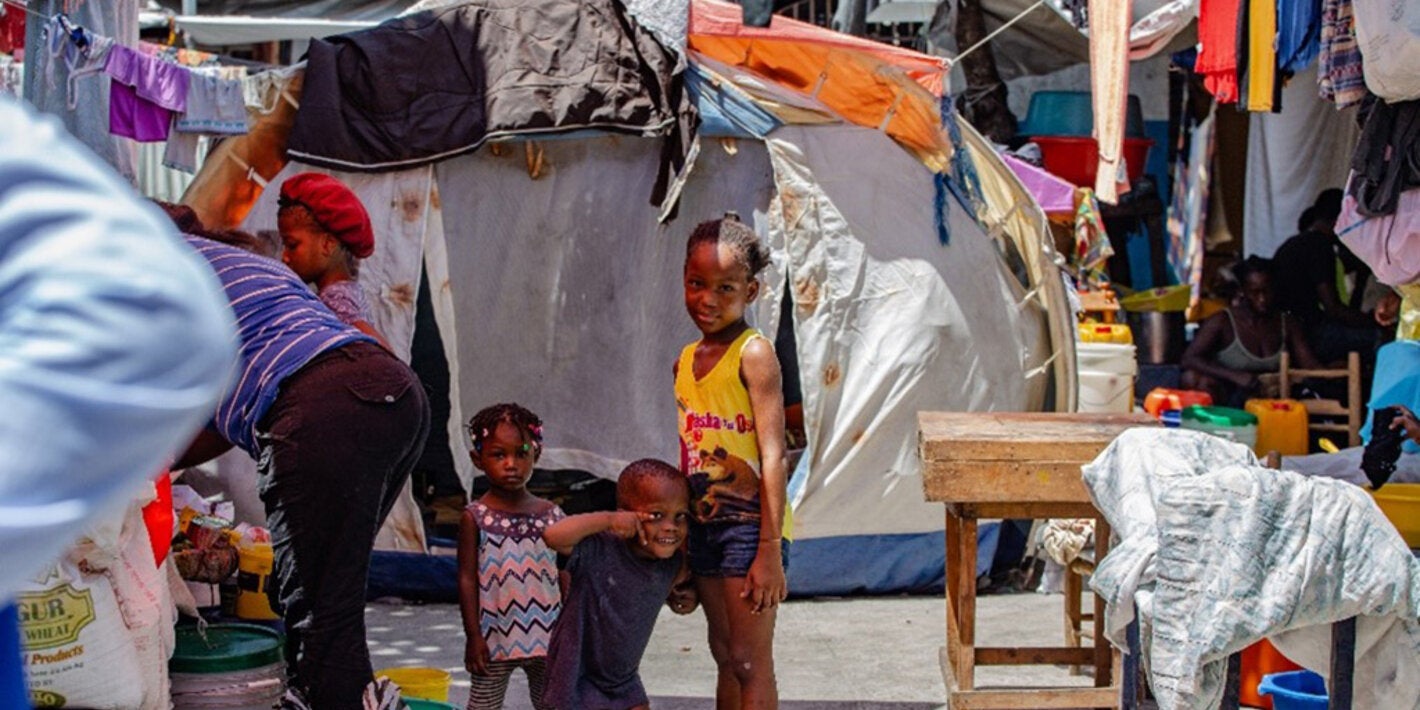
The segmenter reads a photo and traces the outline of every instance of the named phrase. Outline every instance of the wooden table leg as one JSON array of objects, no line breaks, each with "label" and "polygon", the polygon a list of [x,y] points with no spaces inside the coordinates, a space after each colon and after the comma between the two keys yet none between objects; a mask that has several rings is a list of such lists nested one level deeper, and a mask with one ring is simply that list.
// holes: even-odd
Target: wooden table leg
[{"label": "wooden table leg", "polygon": [[960,606],[958,601],[961,559],[959,555],[961,531],[960,527],[961,519],[948,505],[945,520],[945,560],[946,635],[945,661],[942,666],[945,683],[950,705],[950,697],[960,689],[959,659],[962,657],[960,627]]},{"label": "wooden table leg", "polygon": [[[1082,646],[1081,630],[1082,576],[1076,573],[1067,564],[1063,572],[1063,595],[1064,617],[1065,645],[1072,647],[1078,647]],[[1081,667],[1073,664],[1070,668],[1070,675],[1080,675]]]},{"label": "wooden table leg", "polygon": [[[1093,647],[1095,651],[1095,674],[1094,683],[1095,687],[1109,687],[1112,683],[1113,649],[1105,634],[1105,601],[1101,596],[1092,593],[1094,613],[1092,621],[1093,629]],[[1107,521],[1101,516],[1096,518],[1095,537],[1095,558],[1097,567],[1103,561],[1108,553],[1111,530]]]},{"label": "wooden table leg", "polygon": [[1332,645],[1329,688],[1330,706],[1331,710],[1350,710],[1353,706],[1353,676],[1354,672],[1357,617],[1352,617],[1334,623],[1332,627]]},{"label": "wooden table leg", "polygon": [[978,541],[977,520],[973,517],[967,517],[961,520],[961,528],[958,543],[958,556],[961,563],[959,570],[958,620],[961,643],[958,664],[958,683],[962,690],[974,690],[975,648],[976,579],[976,564]]}]

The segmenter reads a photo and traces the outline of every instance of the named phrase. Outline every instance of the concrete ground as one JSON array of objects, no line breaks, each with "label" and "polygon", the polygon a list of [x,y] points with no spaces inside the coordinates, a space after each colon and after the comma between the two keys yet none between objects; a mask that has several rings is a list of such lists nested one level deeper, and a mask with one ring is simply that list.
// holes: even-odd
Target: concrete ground
[{"label": "concrete ground", "polygon": [[[797,600],[786,603],[779,612],[775,653],[782,707],[791,710],[930,710],[944,708],[945,691],[937,660],[945,638],[945,604],[941,597],[870,597],[866,598]],[[456,605],[398,605],[372,604],[367,607],[368,636],[375,667],[426,666],[447,669],[454,677],[450,701],[462,707],[467,698],[468,676],[462,667],[463,633]],[[706,645],[704,615],[676,616],[664,608],[642,664],[642,675],[657,710],[703,710],[713,708],[715,670]],[[1058,645],[1062,644],[1062,599],[1061,595],[1015,594],[984,596],[978,599],[978,645]],[[1004,686],[1090,685],[1089,676],[1071,676],[1065,667],[985,667],[977,673],[977,687]],[[505,707],[520,710],[531,708],[523,675],[515,674]]]}]

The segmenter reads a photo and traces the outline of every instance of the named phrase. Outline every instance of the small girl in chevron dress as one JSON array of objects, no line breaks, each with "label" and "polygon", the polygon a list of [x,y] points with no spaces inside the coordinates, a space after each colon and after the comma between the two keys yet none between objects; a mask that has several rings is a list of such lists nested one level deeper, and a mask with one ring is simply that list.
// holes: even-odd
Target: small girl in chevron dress
[{"label": "small girl in chevron dress", "polygon": [[472,676],[467,710],[496,710],[502,707],[511,674],[518,667],[526,674],[534,707],[541,710],[550,632],[561,608],[557,555],[543,540],[543,531],[566,516],[558,506],[529,492],[526,486],[542,447],[542,422],[535,414],[516,404],[499,404],[480,411],[469,421],[473,463],[488,478],[490,490],[463,511],[458,541],[459,597],[466,638],[465,666]]}]

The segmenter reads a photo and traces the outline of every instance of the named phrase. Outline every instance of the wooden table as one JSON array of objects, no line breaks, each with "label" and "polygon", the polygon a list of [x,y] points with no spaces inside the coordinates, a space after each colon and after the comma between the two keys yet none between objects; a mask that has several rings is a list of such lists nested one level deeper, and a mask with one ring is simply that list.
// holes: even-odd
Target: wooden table
[{"label": "wooden table", "polygon": [[[1108,550],[1110,527],[1093,505],[1081,477],[1080,466],[1091,461],[1124,429],[1158,424],[1141,414],[949,413],[925,412],[918,415],[925,499],[946,504],[946,558],[947,643],[940,658],[950,709],[1120,708],[1119,657],[1103,635],[1103,599],[1095,598],[1092,647],[977,647],[975,643],[977,520],[983,519],[1095,518],[1097,559],[1102,559]],[[1046,665],[1051,664],[1093,666],[1095,688],[976,689],[974,673],[977,665]]]}]

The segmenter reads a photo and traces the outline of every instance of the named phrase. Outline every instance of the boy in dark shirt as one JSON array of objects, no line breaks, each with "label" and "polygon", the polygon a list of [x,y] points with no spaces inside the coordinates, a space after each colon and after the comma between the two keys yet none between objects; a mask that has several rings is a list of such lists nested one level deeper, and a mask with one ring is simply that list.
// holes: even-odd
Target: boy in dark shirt
[{"label": "boy in dark shirt", "polygon": [[649,641],[661,604],[668,603],[677,614],[689,614],[698,604],[689,585],[682,549],[688,528],[689,490],[685,476],[675,467],[660,461],[642,458],[621,471],[617,486],[618,510],[571,516],[549,527],[544,534],[545,543],[562,555],[571,555],[566,567],[571,579],[562,610],[552,634],[547,661],[547,687],[543,701],[560,710],[627,710],[650,707],[639,673],[639,663]]}]

